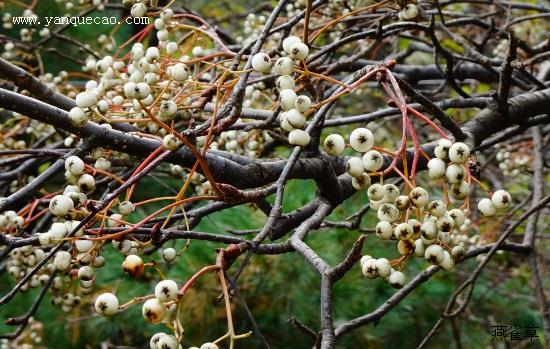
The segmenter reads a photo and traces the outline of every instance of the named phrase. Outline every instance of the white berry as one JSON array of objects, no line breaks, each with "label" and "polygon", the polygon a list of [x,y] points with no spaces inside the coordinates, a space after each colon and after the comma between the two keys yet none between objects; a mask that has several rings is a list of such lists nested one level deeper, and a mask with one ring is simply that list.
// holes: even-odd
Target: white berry
[{"label": "white berry", "polygon": [[297,97],[296,93],[292,90],[291,89],[288,89],[281,91],[279,97],[279,101],[282,109],[287,111],[294,108],[296,99]]},{"label": "white berry", "polygon": [[88,252],[93,248],[94,242],[91,240],[76,240],[75,243],[75,247],[79,253],[84,253]]},{"label": "white berry", "polygon": [[55,215],[62,217],[68,215],[69,211],[74,209],[74,204],[72,200],[68,197],[64,195],[56,195],[50,200],[49,207],[50,212]]},{"label": "white berry", "polygon": [[459,164],[465,163],[468,158],[470,154],[470,150],[469,148],[466,144],[459,142],[455,142],[449,149],[448,154],[449,160],[450,160],[455,163],[461,163]]},{"label": "white berry", "polygon": [[287,75],[281,75],[281,76],[277,78],[276,85],[277,89],[279,92],[286,89],[291,89],[291,90],[295,88],[295,82],[293,78],[291,76]]},{"label": "white berry", "polygon": [[399,216],[399,210],[392,204],[384,203],[379,207],[377,212],[377,216],[380,221],[386,221],[390,223],[392,223],[398,220]]},{"label": "white berry", "polygon": [[453,220],[447,215],[448,216],[443,216],[438,218],[436,222],[437,228],[438,226],[439,231],[446,232],[451,232],[454,226],[455,225]]},{"label": "white berry", "polygon": [[415,250],[414,252],[417,257],[423,257],[425,253],[425,248],[426,248],[422,240],[423,239],[418,239],[416,240],[415,241]]},{"label": "white berry", "polygon": [[364,190],[368,188],[371,184],[371,179],[369,175],[367,173],[363,172],[360,176],[354,177],[352,177],[352,186],[357,190]]},{"label": "white berry", "polygon": [[97,95],[94,93],[89,91],[86,91],[79,93],[76,97],[75,101],[78,107],[83,108],[89,108],[93,106],[97,103]]},{"label": "white berry", "polygon": [[427,261],[434,265],[438,265],[443,261],[444,257],[444,251],[442,247],[436,244],[435,244],[428,246],[425,251],[425,255],[424,256]]},{"label": "white berry", "polygon": [[374,137],[372,133],[369,129],[363,128],[358,128],[353,130],[350,136],[350,143],[352,147],[355,151],[364,153],[371,149],[374,143]]},{"label": "white berry", "polygon": [[81,191],[85,192],[92,191],[95,187],[95,180],[92,175],[86,174],[84,174],[79,177],[77,184]]},{"label": "white berry", "polygon": [[84,266],[80,267],[77,274],[79,279],[85,281],[89,281],[93,279],[94,277],[94,273],[93,268],[92,268],[89,266]]},{"label": "white berry", "polygon": [[434,155],[435,153],[436,157],[442,160],[447,160],[448,158],[448,153],[450,146],[451,148],[452,143],[450,140],[446,139],[441,139],[436,146],[434,150]]},{"label": "white berry", "polygon": [[70,266],[71,262],[71,254],[65,251],[58,251],[55,256],[53,263],[57,270],[63,271],[67,270]]},{"label": "white berry", "polygon": [[391,271],[391,265],[389,261],[385,258],[380,258],[375,261],[375,265],[377,272],[380,277],[386,277],[390,275]]},{"label": "white berry", "polygon": [[367,259],[362,265],[362,272],[364,276],[371,279],[376,278],[378,275],[376,265],[376,260],[374,259]]},{"label": "white berry", "polygon": [[177,253],[175,249],[171,248],[167,248],[162,251],[162,256],[163,260],[167,263],[170,263],[174,261],[177,256]]},{"label": "white berry", "polygon": [[294,128],[301,128],[305,125],[306,121],[306,118],[298,109],[294,108],[285,112],[284,117],[285,117],[287,122]]},{"label": "white berry", "polygon": [[396,185],[389,183],[391,184],[386,184],[383,186],[384,190],[384,196],[382,200],[385,202],[389,203],[393,203],[395,200],[399,195],[400,194],[399,189]]},{"label": "white berry", "polygon": [[136,83],[131,81],[128,82],[123,85],[123,89],[124,93],[127,98],[133,98],[135,97],[136,89]]},{"label": "white berry", "polygon": [[444,250],[444,255],[443,259],[441,263],[439,263],[439,266],[448,271],[454,268],[455,264],[455,263],[449,252],[445,251]]},{"label": "white berry", "polygon": [[69,156],[65,161],[65,169],[71,173],[72,174],[78,176],[84,173],[85,164],[84,163],[78,156]]},{"label": "white berry", "polygon": [[402,240],[408,240],[412,238],[414,233],[412,227],[407,223],[399,223],[394,230],[394,234],[397,239]]},{"label": "white berry", "polygon": [[272,66],[270,58],[268,54],[261,52],[259,52],[252,57],[252,68],[256,71],[262,73],[267,73],[271,70],[271,66]]},{"label": "white berry", "polygon": [[162,340],[162,337],[167,336],[167,334],[160,332],[158,332],[151,337],[150,340],[149,345],[150,343],[150,349],[159,349],[159,344],[161,338]]},{"label": "white berry", "polygon": [[365,170],[373,172],[378,171],[383,165],[384,160],[383,157],[378,151],[374,150],[370,150],[364,154],[362,160]]},{"label": "white berry", "polygon": [[155,286],[155,296],[159,301],[164,302],[170,301],[175,299],[177,295],[178,290],[178,286],[176,282],[172,280],[164,280],[160,282]]},{"label": "white berry", "polygon": [[344,151],[345,147],[345,143],[344,139],[341,135],[337,134],[332,134],[328,136],[327,137],[324,142],[324,149],[329,155],[334,156],[338,156]]},{"label": "white berry", "polygon": [[404,9],[400,12],[400,16],[405,20],[410,20],[416,18],[418,15],[419,11],[417,6],[413,4],[407,4]]},{"label": "white berry", "polygon": [[302,42],[300,38],[295,36],[289,36],[283,40],[283,49],[288,53],[290,53],[291,48],[294,44]]},{"label": "white berry", "polygon": [[414,206],[419,207],[417,208],[423,207],[428,203],[429,199],[429,195],[427,191],[424,188],[420,187],[414,187],[409,194],[409,198]]},{"label": "white berry", "polygon": [[378,201],[383,199],[385,195],[385,190],[383,186],[377,183],[375,183],[370,186],[367,192],[369,199],[370,200],[374,201]]},{"label": "white berry", "polygon": [[462,182],[453,184],[451,187],[451,192],[454,197],[458,199],[463,199],[467,197],[469,195],[470,191],[470,185],[466,182]]},{"label": "white berry", "polygon": [[135,205],[130,201],[124,201],[119,204],[119,213],[124,216],[126,216],[132,213],[135,209]]},{"label": "white berry", "polygon": [[395,198],[394,203],[397,208],[402,211],[403,211],[409,208],[410,206],[410,201],[409,197],[405,195],[402,195]]},{"label": "white berry", "polygon": [[508,208],[511,206],[512,200],[511,196],[507,191],[503,190],[498,190],[493,193],[493,194],[491,198],[492,203],[495,208],[498,209],[503,209]]},{"label": "white berry", "polygon": [[89,119],[87,114],[82,108],[78,107],[75,107],[70,110],[68,115],[70,120],[72,124],[78,127],[83,126],[88,120]]},{"label": "white berry", "polygon": [[291,46],[289,54],[290,57],[296,60],[302,60],[306,59],[309,53],[309,47],[305,44],[301,42],[299,42]]},{"label": "white berry", "polygon": [[163,146],[168,150],[174,151],[178,150],[181,146],[182,144],[181,140],[174,135],[172,134],[167,134],[163,139]]},{"label": "white berry", "polygon": [[275,63],[274,68],[274,72],[277,74],[284,76],[288,76],[292,74],[293,73],[294,65],[295,64],[293,60],[287,57],[283,57],[278,59]]},{"label": "white berry", "polygon": [[362,175],[363,171],[364,171],[361,159],[357,157],[350,157],[348,161],[347,160],[346,168],[347,172],[353,177],[357,177]]},{"label": "white berry", "polygon": [[114,294],[110,293],[102,293],[96,300],[94,305],[97,313],[104,316],[111,316],[117,313],[119,306],[119,302],[117,298]]},{"label": "white berry", "polygon": [[433,179],[439,179],[443,177],[445,175],[446,165],[444,161],[438,158],[433,158],[427,163],[429,177]]},{"label": "white berry", "polygon": [[290,131],[288,139],[290,144],[293,145],[304,147],[308,145],[310,141],[310,137],[308,133],[302,130],[297,129]]},{"label": "white berry", "polygon": [[452,184],[455,184],[460,182],[463,181],[466,175],[466,172],[464,168],[465,167],[460,164],[452,163],[447,168],[445,174],[445,176],[448,182]]},{"label": "white berry", "polygon": [[311,100],[308,96],[304,95],[301,95],[297,97],[295,101],[295,108],[302,113],[305,113],[311,106]]},{"label": "white berry", "polygon": [[166,335],[161,337],[158,344],[158,348],[161,349],[178,349],[179,345],[178,341],[176,337],[171,335]]},{"label": "white berry", "polygon": [[146,14],[147,10],[147,7],[142,3],[138,3],[140,2],[136,3],[131,7],[131,9],[130,13],[132,17],[142,17]]},{"label": "white berry", "polygon": [[169,77],[176,81],[181,82],[186,81],[189,77],[189,70],[187,66],[182,63],[178,63],[168,68],[167,72]]},{"label": "white berry", "polygon": [[138,256],[133,254],[131,254],[127,256],[126,257],[122,264],[122,268],[125,273],[130,275],[131,276],[136,277],[141,275],[144,271],[144,263],[141,257]]},{"label": "white berry", "polygon": [[405,283],[405,276],[402,272],[398,271],[393,271],[389,276],[387,280],[389,284],[393,287],[398,289],[403,287]]},{"label": "white berry", "polygon": [[166,314],[166,308],[158,299],[154,298],[148,300],[143,304],[142,309],[142,314],[145,320],[150,323],[157,324],[161,322],[164,318]]},{"label": "white berry", "polygon": [[437,236],[438,228],[437,230],[437,225],[432,221],[427,221],[423,222],[420,228],[421,236],[427,240],[432,240]]},{"label": "white berry", "polygon": [[143,82],[140,82],[136,84],[135,91],[134,95],[136,99],[144,100],[145,99],[149,96],[150,96],[150,89],[149,85]]},{"label": "white berry", "polygon": [[379,222],[378,222],[375,228],[375,231],[378,237],[383,240],[387,240],[390,239],[393,234],[393,229],[391,223],[390,223],[386,221],[381,221]]},{"label": "white berry", "polygon": [[442,217],[445,215],[446,211],[446,206],[444,202],[440,200],[434,200],[436,201],[431,201],[428,205],[427,209],[430,214],[436,217]]},{"label": "white berry", "polygon": [[478,204],[478,209],[483,216],[488,217],[494,216],[496,213],[496,209],[493,204],[490,198],[485,198],[481,200],[480,200]]},{"label": "white berry", "polygon": [[465,216],[463,211],[459,209],[453,209],[448,212],[449,217],[453,219],[454,223],[455,226],[458,227],[462,225],[465,221]]}]

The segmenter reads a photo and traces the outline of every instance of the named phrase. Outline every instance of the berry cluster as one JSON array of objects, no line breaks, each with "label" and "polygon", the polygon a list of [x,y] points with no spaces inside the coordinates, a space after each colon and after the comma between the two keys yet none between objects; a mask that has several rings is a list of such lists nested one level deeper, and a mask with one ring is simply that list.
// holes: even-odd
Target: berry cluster
[{"label": "berry cluster", "polygon": [[499,144],[499,149],[496,155],[496,159],[499,163],[499,169],[502,170],[503,175],[516,177],[521,174],[528,172],[532,162],[531,155],[526,151],[526,147],[522,144],[516,145],[507,145]]},{"label": "berry cluster", "polygon": [[[397,186],[390,183],[384,185],[382,172],[377,172],[384,166],[384,158],[381,152],[373,148],[374,144],[374,135],[368,128],[357,128],[350,133],[349,144],[351,148],[363,156],[349,156],[347,163],[347,172],[352,178],[352,185],[357,190],[366,190],[370,207],[377,210],[376,235],[382,240],[397,240],[397,250],[402,257],[392,261],[385,258],[376,259],[368,255],[363,257],[360,262],[363,274],[369,278],[382,277],[392,286],[399,288],[404,285],[405,275],[393,268],[399,265],[401,269],[409,256],[423,257],[430,263],[450,271],[466,252],[465,246],[468,241],[461,232],[467,231],[470,220],[466,218],[470,214],[469,205],[472,178],[464,165],[470,157],[470,150],[467,144],[441,139],[437,144],[434,150],[435,157],[428,161],[428,174],[431,179],[443,181],[443,187],[450,186],[454,202],[446,195],[443,199],[430,200],[430,193],[422,186],[413,186],[406,180],[407,195],[403,195]],[[511,205],[512,199],[509,193],[503,190],[498,190],[492,194],[491,198],[482,198],[478,204],[478,210],[486,218],[506,209]],[[331,134],[324,139],[324,149],[329,155],[340,156],[346,147],[345,139],[337,134]],[[371,175],[378,175],[381,183],[372,183]]]},{"label": "berry cluster", "polygon": [[309,47],[301,41],[301,39],[295,36],[289,36],[283,40],[282,46],[285,56],[278,58],[273,66],[270,56],[266,53],[262,52],[258,53],[252,57],[252,68],[256,71],[262,73],[268,73],[272,71],[279,76],[276,81],[276,86],[279,93],[279,102],[281,109],[285,111],[280,118],[281,128],[289,133],[288,140],[291,145],[306,146],[310,143],[310,137],[308,133],[302,130],[306,123],[306,114],[312,105],[311,99],[305,95],[297,95],[294,89],[295,85],[295,81],[292,76],[296,63],[305,60],[309,53]]},{"label": "berry cluster", "polygon": [[[172,280],[163,280],[156,284],[154,291],[154,296],[148,297],[142,306],[142,315],[147,322],[154,324],[162,323],[163,322],[168,324],[172,322],[172,318],[175,314],[177,308],[178,294],[179,289],[177,283]],[[94,305],[96,312],[103,316],[109,317],[114,315],[118,312],[120,307],[118,299],[113,293],[103,293],[96,298]],[[176,349],[181,348],[177,336],[160,332],[153,335],[150,340],[150,349]],[[188,349],[218,349],[217,344],[208,342],[201,345],[200,348],[194,347]]]}]

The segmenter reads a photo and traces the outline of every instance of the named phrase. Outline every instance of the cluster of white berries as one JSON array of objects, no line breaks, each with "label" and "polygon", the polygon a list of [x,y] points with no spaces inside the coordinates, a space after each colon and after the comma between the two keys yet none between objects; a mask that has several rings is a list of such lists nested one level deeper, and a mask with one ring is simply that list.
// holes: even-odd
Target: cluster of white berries
[{"label": "cluster of white berries", "polygon": [[[251,131],[231,130],[222,132],[216,140],[211,142],[209,149],[214,150],[223,150],[230,153],[242,155],[254,158],[261,152],[264,144],[268,140],[272,140],[272,139],[267,132],[262,132],[255,130]],[[197,137],[197,144],[199,147],[203,147],[206,140],[206,136]]]},{"label": "cluster of white berries", "polygon": [[[40,248],[34,248],[31,246],[25,246],[13,249],[10,253],[6,263],[6,270],[10,276],[17,280],[19,280],[25,276],[34,266],[44,258],[46,254],[44,250]],[[45,284],[49,279],[48,272],[44,270],[32,276],[30,281],[22,286],[22,291],[26,291],[29,289],[36,288]]]},{"label": "cluster of white berries", "polygon": [[298,62],[306,59],[309,53],[309,47],[299,38],[295,36],[289,36],[283,40],[283,50],[285,55],[277,59],[273,66],[270,56],[266,53],[262,52],[255,54],[252,58],[252,68],[256,71],[262,73],[268,73],[272,71],[279,76],[276,81],[276,85],[279,92],[279,104],[283,112],[280,118],[281,128],[289,133],[288,139],[290,144],[304,147],[308,145],[310,141],[310,137],[308,133],[302,130],[306,123],[306,117],[305,113],[309,110],[312,104],[311,99],[305,95],[297,95],[294,90],[295,82],[292,76],[296,62]]},{"label": "cluster of white berries", "polygon": [[532,157],[529,153],[525,152],[525,148],[517,145],[512,146],[508,145],[499,144],[499,149],[496,155],[496,159],[499,163],[498,166],[504,176],[511,176],[516,177],[522,174],[527,173],[532,161]]},{"label": "cluster of white berries", "polygon": [[[84,294],[88,294],[92,292],[95,284],[95,270],[101,268],[105,265],[105,257],[98,255],[103,243],[99,241],[88,240],[89,236],[83,234],[83,230],[80,229],[73,235],[78,238],[73,241],[72,248],[68,251],[61,251],[57,252],[51,264],[52,268],[60,272],[65,273],[74,270],[76,276],[80,283],[80,291]],[[45,246],[52,243],[56,243],[63,239],[67,234],[75,229],[81,223],[78,221],[67,221],[63,223],[59,222],[53,223],[49,231],[38,235],[40,243]]]},{"label": "cluster of white berries", "polygon": [[[436,157],[432,159],[428,162],[428,172],[431,179],[439,179],[444,178],[451,186],[451,193],[457,199],[464,199],[470,195],[470,186],[467,181],[467,171],[463,164],[467,161],[470,155],[470,149],[466,144],[459,142],[454,143],[445,139],[441,139],[438,143],[434,150]],[[511,197],[509,193],[503,190],[498,190],[493,194],[491,199],[485,198],[479,201],[478,206],[479,211],[482,215],[487,217],[494,216],[497,212],[497,210],[506,209],[511,205]]]},{"label": "cluster of white berries", "polygon": [[[397,240],[397,250],[401,256],[406,257],[414,255],[418,257],[423,257],[431,263],[448,270],[454,268],[454,263],[462,257],[465,251],[462,246],[451,247],[463,241],[457,237],[459,228],[465,223],[465,212],[461,209],[448,209],[447,205],[441,200],[429,201],[429,194],[423,187],[414,187],[408,195],[400,195],[398,188],[392,184],[387,184],[373,189],[369,187],[370,197],[382,198],[378,201],[371,201],[371,207],[377,209],[377,216],[379,220],[375,228],[376,234],[381,240]],[[416,213],[416,219],[408,218]],[[433,253],[437,254],[437,258],[433,258]]]},{"label": "cluster of white berries", "polygon": [[[125,256],[127,257],[131,255],[135,255],[139,254],[142,250],[142,245],[138,242],[134,240],[128,239],[124,239],[120,241],[114,240],[113,240],[111,244],[117,250]],[[112,218],[110,222],[115,222]],[[121,219],[123,217],[117,216]],[[111,217],[114,218],[118,218],[116,217]]]},{"label": "cluster of white berries", "polygon": [[[29,145],[28,141],[29,137],[35,137],[39,139],[52,133],[55,129],[50,125],[33,120],[23,123],[16,123],[9,127],[12,132],[7,132],[3,134],[2,142],[0,145],[0,150],[21,150],[28,149]],[[6,112],[6,115],[12,115],[17,120],[23,119],[25,116],[15,112]],[[17,183],[19,179],[24,179],[26,176],[20,176],[17,181],[12,182],[15,184],[14,188],[10,188],[12,192],[18,189],[21,183]],[[59,140],[58,136],[56,137],[51,137],[51,142]],[[51,82],[49,84],[54,85]],[[53,78],[57,79],[58,77]]]},{"label": "cluster of white berries", "polygon": [[[147,299],[142,306],[142,315],[147,322],[154,324],[158,324],[164,322],[170,323],[177,307],[178,293],[179,289],[177,283],[172,280],[164,280],[157,283],[154,288],[154,297]],[[96,312],[101,315],[107,317],[113,316],[119,311],[120,307],[118,298],[112,293],[103,293],[96,298],[94,305]],[[149,343],[151,349],[177,349],[181,347],[177,336],[160,332],[152,336]],[[213,343],[207,342],[198,347],[192,347],[189,349],[219,349],[217,345]]]},{"label": "cluster of white berries", "polygon": [[[86,192],[92,191],[96,185],[93,176],[85,173],[85,162],[77,156],[70,156],[65,161],[65,176],[69,183],[62,193],[51,198],[49,204],[49,211],[56,217],[47,232],[37,234],[40,245],[44,248],[49,248],[51,244],[56,244],[66,239],[69,234],[74,238],[69,245],[69,249],[58,251],[48,267],[51,273],[56,270],[65,275],[73,272],[80,283],[79,291],[83,294],[88,294],[93,291],[95,280],[95,269],[105,266],[105,258],[99,255],[103,242],[90,240],[90,236],[84,234],[84,228],[79,226],[81,222],[77,218],[87,215],[88,211],[85,205],[87,198]],[[56,299],[65,311],[70,311],[71,307],[79,304],[79,296],[71,297],[63,295],[63,299]],[[119,210],[127,214],[131,213],[133,209],[133,204],[124,202],[119,205]],[[100,156],[96,162],[96,166],[108,170],[110,163]],[[54,291],[61,288],[60,278],[52,287]],[[108,225],[112,222],[109,218]]]},{"label": "cluster of white berries", "polygon": [[434,150],[435,157],[428,162],[428,173],[430,178],[435,179],[445,179],[451,186],[451,194],[457,199],[463,200],[470,195],[470,185],[467,180],[467,171],[463,164],[468,160],[470,153],[470,149],[466,144],[459,142],[453,143],[446,139],[441,139],[437,144]]},{"label": "cluster of white berries", "polygon": [[[381,154],[377,152],[368,156],[373,143],[372,133],[365,129],[358,129],[351,133],[350,142],[354,150],[366,152],[363,158],[353,157],[348,160],[348,173],[354,177],[363,176],[368,184],[364,187],[354,184],[357,189],[366,188],[370,206],[377,211],[378,222],[375,229],[377,236],[382,240],[397,240],[397,250],[402,257],[397,263],[410,256],[425,258],[430,264],[437,265],[446,270],[451,270],[466,252],[465,246],[471,241],[460,232],[466,232],[470,221],[467,217],[469,210],[448,207],[452,203],[439,200],[430,200],[428,191],[420,186],[411,189],[408,195],[401,195],[398,187],[393,184],[370,184],[370,178],[364,171],[376,171],[382,167],[383,161]],[[467,182],[467,172],[463,165],[470,157],[470,149],[463,143],[454,143],[442,138],[435,148],[435,157],[428,162],[428,174],[431,179],[443,179],[450,183],[455,199],[464,200],[470,193],[470,187]],[[365,255],[361,261],[362,273],[369,278],[384,277],[393,287],[402,287],[405,279],[403,274],[397,274],[392,278],[391,262],[383,258],[375,259]],[[489,198],[482,199],[478,205],[479,211],[485,216],[492,216],[500,209],[507,209],[511,203],[511,195],[503,190],[498,190]],[[325,150],[332,155],[339,155],[345,147],[343,138],[338,135],[330,135],[325,141]],[[413,215],[417,218],[408,218]]]},{"label": "cluster of white berries", "polygon": [[379,277],[383,278],[389,284],[393,287],[400,288],[404,286],[405,282],[405,275],[400,271],[395,270],[388,259],[384,258],[375,259],[369,255],[365,255],[361,258],[360,262],[362,273],[368,278],[373,279]]},{"label": "cluster of white berries", "polygon": [[[243,23],[243,35],[236,36],[236,41],[246,45],[250,44],[260,33],[267,19],[264,15],[258,15],[254,13],[249,13]],[[271,41],[280,38],[280,34],[276,34],[274,38],[268,38],[268,41]],[[266,41],[266,45],[273,44]]]},{"label": "cluster of white berries", "polygon": [[[25,221],[24,217],[18,215],[17,212],[13,211],[14,210],[10,210],[8,211],[3,212],[5,213],[0,214],[0,230],[10,231],[10,230],[22,228],[25,223]],[[5,200],[5,198],[1,199]]]},{"label": "cluster of white berries", "polygon": [[[54,294],[51,299],[51,303],[56,307],[60,307],[62,311],[67,312],[71,311],[77,307],[82,304],[82,297],[74,294],[65,290],[62,290],[62,287],[54,289],[52,284],[52,291],[54,291]],[[56,279],[57,283],[60,283],[60,279]],[[58,284],[54,286],[59,286]]]},{"label": "cluster of white berries", "polygon": [[[177,59],[171,59],[168,64],[163,64],[163,59],[177,53],[179,47],[176,42],[168,41],[168,31],[172,25],[173,10],[165,9],[155,21],[155,26],[162,29],[157,33],[167,33],[161,38],[159,47],[150,47],[146,49],[141,43],[136,43],[132,46],[128,63],[110,56],[106,56],[98,60],[90,56],[86,61],[85,70],[96,73],[100,77],[98,81],[91,80],[86,83],[86,90],[76,95],[76,106],[69,113],[69,117],[74,126],[81,127],[89,120],[100,123],[113,119],[121,118],[128,119],[141,119],[133,124],[139,128],[144,128],[147,132],[165,137],[164,144],[168,149],[175,150],[181,145],[179,139],[173,135],[167,134],[165,129],[152,121],[142,121],[150,116],[143,110],[144,106],[159,119],[168,124],[177,116],[187,120],[192,114],[188,111],[178,111],[178,105],[172,98],[179,93],[181,85],[187,82],[190,77],[190,71],[184,61],[190,60],[188,56],[182,56]],[[177,102],[185,106],[191,103],[192,99],[188,98]],[[203,54],[198,50],[192,49],[194,54]],[[158,96],[159,91],[163,91],[162,95]],[[158,99],[158,103],[153,104]]]},{"label": "cluster of white berries", "polygon": [[70,214],[72,210],[85,204],[87,200],[87,194],[95,189],[95,180],[92,175],[85,173],[85,164],[83,160],[77,156],[70,156],[65,161],[65,178],[69,184],[66,187],[63,194],[54,196],[50,201],[49,208],[51,213],[58,217],[65,217]]},{"label": "cluster of white berries", "polygon": [[[173,314],[177,307],[176,299],[178,294],[178,287],[176,282],[172,280],[163,280],[156,284],[154,291],[154,298],[147,299],[142,306],[142,314],[145,320],[150,323],[157,324],[163,321],[169,321],[170,315]],[[119,309],[119,302],[117,297],[111,293],[104,293],[97,297],[94,306],[97,313],[103,316],[109,317],[115,315]],[[151,348],[156,349],[177,349],[180,347],[178,339],[174,336],[163,333],[157,333],[151,338],[150,343]]]},{"label": "cluster of white berries", "polygon": [[492,194],[491,198],[485,198],[481,199],[478,203],[478,208],[481,214],[486,217],[490,217],[496,215],[499,210],[503,210],[507,209],[511,206],[512,202],[511,195],[507,191],[503,190],[497,190]]},{"label": "cluster of white berries", "polygon": [[148,299],[142,306],[142,314],[145,320],[150,323],[155,324],[161,323],[164,320],[169,320],[169,316],[166,315],[171,315],[177,307],[177,303],[175,301],[178,295],[178,287],[176,282],[172,280],[163,280],[156,285],[154,291],[155,298]]},{"label": "cluster of white berries", "polygon": [[[383,165],[384,158],[380,152],[371,148],[374,146],[374,134],[367,128],[356,128],[350,133],[349,141],[352,149],[363,154],[361,157],[354,156],[349,158],[346,165],[347,172],[352,176],[352,185],[357,190],[363,190],[371,188],[371,179],[369,173],[378,171]],[[338,134],[331,134],[324,139],[324,149],[330,156],[340,156],[345,149],[346,145],[344,138]],[[377,201],[383,198],[382,192],[376,189],[382,185],[375,184],[373,189],[376,194],[376,198],[371,200]]]}]

